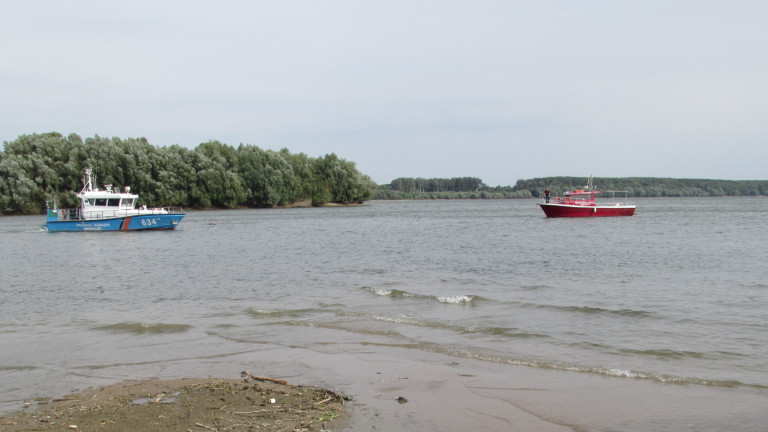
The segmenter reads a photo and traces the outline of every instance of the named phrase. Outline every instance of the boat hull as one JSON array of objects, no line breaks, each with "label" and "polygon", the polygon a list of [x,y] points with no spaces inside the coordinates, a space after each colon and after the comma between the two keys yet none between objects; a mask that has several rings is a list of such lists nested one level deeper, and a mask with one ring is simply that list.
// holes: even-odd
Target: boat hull
[{"label": "boat hull", "polygon": [[47,230],[52,232],[67,231],[128,231],[151,230],[171,230],[176,228],[184,216],[184,214],[154,214],[150,215],[140,215],[101,219],[79,220],[55,221],[47,221],[46,226]]},{"label": "boat hull", "polygon": [[538,203],[547,217],[603,217],[626,216],[633,216],[636,208],[634,205],[598,205],[594,206],[574,205],[551,203]]}]

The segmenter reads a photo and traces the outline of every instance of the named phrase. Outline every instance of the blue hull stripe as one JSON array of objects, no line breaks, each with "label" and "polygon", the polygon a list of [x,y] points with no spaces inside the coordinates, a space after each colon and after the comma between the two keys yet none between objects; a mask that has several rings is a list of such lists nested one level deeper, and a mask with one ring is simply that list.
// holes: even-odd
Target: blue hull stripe
[{"label": "blue hull stripe", "polygon": [[185,215],[182,214],[175,214],[171,215],[146,215],[106,219],[79,221],[48,221],[46,224],[48,231],[113,231],[162,230],[175,229]]}]

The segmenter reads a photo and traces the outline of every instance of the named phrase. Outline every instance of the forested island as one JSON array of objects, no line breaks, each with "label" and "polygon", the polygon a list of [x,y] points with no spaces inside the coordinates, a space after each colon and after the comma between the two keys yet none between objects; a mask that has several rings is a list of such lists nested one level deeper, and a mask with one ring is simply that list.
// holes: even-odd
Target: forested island
[{"label": "forested island", "polygon": [[75,193],[81,189],[84,169],[92,166],[100,188],[105,184],[130,187],[140,195],[139,203],[151,206],[182,206],[196,209],[250,207],[257,208],[287,206],[306,201],[315,207],[333,203],[346,204],[361,203],[372,198],[377,186],[370,178],[358,171],[354,163],[340,158],[334,154],[313,158],[301,153],[292,155],[286,148],[279,151],[263,150],[257,146],[240,144],[237,148],[215,141],[204,142],[192,150],[176,145],[165,147],[152,146],[145,138],[106,138],[97,136],[83,139],[75,133],[67,136],[54,132],[19,136],[16,140],[4,143],[4,149],[0,154],[0,214],[38,214],[44,211],[46,201],[55,202],[61,207],[78,207],[79,203]]},{"label": "forested island", "polygon": [[[568,190],[583,189],[587,182],[587,177],[548,177],[520,180],[513,186],[501,186],[491,187],[483,183],[482,179],[471,177],[460,177],[447,179],[399,178],[386,185],[379,185],[373,199],[397,200],[402,199],[497,199],[536,198],[543,196],[545,188],[549,188],[553,196],[557,196]],[[710,197],[733,196],[768,196],[768,180],[724,180],[639,177],[613,178],[605,178],[595,177],[593,180],[597,190],[605,191],[614,190],[626,191],[630,197]]]}]

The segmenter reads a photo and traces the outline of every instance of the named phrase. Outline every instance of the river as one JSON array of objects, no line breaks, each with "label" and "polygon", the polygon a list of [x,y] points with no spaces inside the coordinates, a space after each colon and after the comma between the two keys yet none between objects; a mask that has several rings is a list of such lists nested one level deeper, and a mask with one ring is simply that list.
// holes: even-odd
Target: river
[{"label": "river", "polygon": [[630,218],[547,219],[532,200],[374,201],[361,206],[296,209],[190,211],[176,231],[48,233],[40,229],[43,216],[0,216],[0,409],[18,410],[25,402],[125,380],[191,377],[238,377],[240,370],[287,379],[292,383],[325,386],[351,396],[349,430],[483,430],[580,431],[725,430],[764,431],[768,420],[768,200],[761,198],[637,199],[638,213]]}]

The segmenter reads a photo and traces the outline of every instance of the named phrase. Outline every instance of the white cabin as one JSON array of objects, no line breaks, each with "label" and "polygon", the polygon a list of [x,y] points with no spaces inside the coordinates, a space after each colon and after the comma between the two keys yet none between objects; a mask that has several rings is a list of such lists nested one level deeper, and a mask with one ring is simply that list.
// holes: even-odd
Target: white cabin
[{"label": "white cabin", "polygon": [[82,218],[88,220],[151,214],[168,214],[168,209],[160,208],[147,209],[145,205],[138,209],[135,207],[138,199],[138,195],[130,193],[130,187],[125,187],[125,192],[120,192],[118,188],[113,188],[112,184],[107,184],[103,190],[93,186],[92,173],[92,169],[88,168],[85,172],[84,187],[77,195],[81,202],[81,206]]}]

